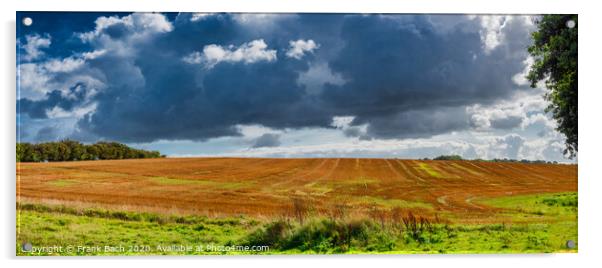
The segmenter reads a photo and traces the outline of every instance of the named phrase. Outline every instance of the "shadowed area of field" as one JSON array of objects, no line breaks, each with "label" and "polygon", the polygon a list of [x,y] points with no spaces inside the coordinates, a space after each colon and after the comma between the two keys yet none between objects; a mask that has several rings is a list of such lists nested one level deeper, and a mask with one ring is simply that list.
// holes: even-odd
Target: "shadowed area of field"
[{"label": "shadowed area of field", "polygon": [[429,215],[439,215],[455,222],[487,222],[513,220],[506,217],[502,210],[491,207],[483,200],[500,197],[542,193],[577,192],[577,165],[504,163],[469,161],[436,161],[381,159],[356,159],[352,158],[330,159],[320,158],[302,159],[232,158],[167,158],[161,159],[94,161],[43,163],[17,163],[18,182],[17,195],[19,200],[80,206],[97,206],[142,211],[195,214],[213,216],[247,215],[271,217],[290,214],[293,198],[301,198],[311,205],[318,214],[329,214],[333,208],[345,206],[351,214],[364,214],[376,207],[386,210],[399,208]]}]

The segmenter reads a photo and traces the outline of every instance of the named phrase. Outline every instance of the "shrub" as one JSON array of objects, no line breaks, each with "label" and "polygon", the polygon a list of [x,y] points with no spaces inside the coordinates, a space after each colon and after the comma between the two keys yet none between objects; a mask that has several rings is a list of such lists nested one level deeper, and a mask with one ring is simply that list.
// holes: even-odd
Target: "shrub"
[{"label": "shrub", "polygon": [[578,205],[578,200],[577,195],[573,194],[570,194],[566,195],[556,195],[552,197],[543,199],[542,202],[543,203],[549,206],[553,206],[572,207],[577,207]]},{"label": "shrub", "polygon": [[286,239],[287,235],[290,231],[291,227],[286,221],[282,220],[271,222],[248,235],[246,239],[243,244],[247,245],[268,246],[271,248],[277,248],[282,246],[282,244]]},{"label": "shrub", "polygon": [[193,230],[198,231],[202,231],[207,229],[204,224],[200,224],[196,225],[193,229]]},{"label": "shrub", "polygon": [[411,211],[403,217],[402,215],[402,221],[404,225],[406,231],[410,236],[410,237],[419,242],[423,242],[423,238],[421,234],[426,231],[432,231],[432,225],[429,219],[421,216],[416,217]]},{"label": "shrub", "polygon": [[269,223],[260,228],[246,237],[243,242],[244,245],[264,245],[276,250],[290,250],[309,251],[321,253],[336,252],[344,252],[354,249],[361,249],[371,251],[385,251],[392,250],[395,246],[396,237],[381,228],[380,224],[368,219],[344,221],[329,219],[314,219],[302,225],[294,225],[284,220],[280,220]]},{"label": "shrub", "polygon": [[331,251],[338,252],[343,252],[349,250],[354,242],[365,245],[368,244],[369,233],[370,233],[371,222],[366,220],[360,221],[341,222],[325,219],[312,221],[295,230],[283,249],[299,249],[303,251],[309,250],[317,252],[327,252]]}]

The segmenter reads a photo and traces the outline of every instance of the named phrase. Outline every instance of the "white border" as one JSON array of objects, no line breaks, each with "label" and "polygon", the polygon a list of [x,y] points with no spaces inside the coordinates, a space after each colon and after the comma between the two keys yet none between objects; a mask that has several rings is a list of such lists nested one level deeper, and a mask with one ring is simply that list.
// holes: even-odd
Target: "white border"
[{"label": "white border", "polygon": [[162,0],[134,0],[124,1],[120,0],[86,1],[59,0],[45,1],[21,0],[16,7],[23,11],[89,11],[93,10],[102,11],[159,11],[163,12],[172,11],[179,12],[183,11],[206,12],[322,12],[349,13],[475,13],[488,14],[492,13],[515,14],[570,13],[578,13],[581,5],[575,5],[577,1],[555,0],[505,0],[501,1],[483,0],[405,0],[401,1],[381,0],[364,1],[354,0],[244,0],[229,0],[211,1],[189,0],[168,1]]},{"label": "white border", "polygon": [[[153,267],[177,266],[182,267],[220,267],[224,266],[241,267],[255,266],[266,267],[280,267],[284,266],[303,267],[325,266],[330,267],[480,267],[580,267],[598,263],[602,225],[600,210],[597,205],[602,203],[600,196],[602,175],[598,167],[601,160],[600,132],[602,89],[599,83],[601,58],[600,53],[600,19],[602,11],[595,6],[595,1],[562,0],[377,0],[370,1],[338,0],[223,0],[216,1],[184,0],[169,1],[161,0],[131,0],[127,1],[109,0],[100,1],[96,0],[16,0],[3,2],[0,11],[2,18],[1,66],[0,79],[3,83],[1,101],[2,114],[0,123],[3,128],[1,142],[2,188],[3,192],[2,203],[3,213],[0,222],[2,234],[0,245],[3,267],[105,267],[123,263],[124,266]],[[580,115],[579,190],[579,254],[524,255],[464,255],[402,256],[324,256],[214,257],[118,258],[15,258],[15,251],[15,163],[15,13],[21,11],[186,11],[209,12],[269,12],[406,13],[534,14],[549,13],[579,13],[579,67],[581,71],[579,78],[580,89],[579,104]]]}]

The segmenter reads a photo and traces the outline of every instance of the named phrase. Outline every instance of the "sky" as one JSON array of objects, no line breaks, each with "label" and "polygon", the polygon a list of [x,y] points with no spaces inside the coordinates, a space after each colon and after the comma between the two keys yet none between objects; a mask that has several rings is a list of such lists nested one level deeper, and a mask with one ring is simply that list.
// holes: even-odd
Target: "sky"
[{"label": "sky", "polygon": [[533,61],[527,52],[535,17],[512,15],[301,14],[201,13],[104,13],[18,12],[17,22],[28,16],[34,22],[28,26],[17,23],[17,136],[20,142],[37,142],[73,139],[88,143],[104,140],[122,142],[137,148],[157,150],[169,156],[322,157],[356,157],[429,158],[445,154],[456,154],[473,159],[509,158],[568,162],[563,155],[564,137],[555,130],[557,124],[546,111],[545,87],[531,88],[525,77]]}]

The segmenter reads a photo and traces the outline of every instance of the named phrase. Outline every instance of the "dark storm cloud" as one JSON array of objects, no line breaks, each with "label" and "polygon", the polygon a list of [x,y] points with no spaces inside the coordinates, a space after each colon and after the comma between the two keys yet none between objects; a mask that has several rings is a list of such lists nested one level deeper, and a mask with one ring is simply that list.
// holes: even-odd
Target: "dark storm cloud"
[{"label": "dark storm cloud", "polygon": [[[49,92],[44,100],[20,99],[21,111],[33,118],[44,118],[45,111],[57,106],[67,111],[85,102],[96,102],[96,109],[79,120],[75,134],[131,142],[150,142],[158,140],[204,140],[216,137],[241,135],[236,125],[256,124],[274,128],[330,127],[333,116],[355,116],[354,120],[346,135],[366,139],[373,138],[423,137],[470,127],[464,106],[477,103],[490,103],[507,96],[517,89],[511,78],[522,70],[529,33],[516,20],[510,21],[502,30],[507,39],[488,53],[484,51],[479,20],[460,16],[438,17],[399,15],[389,16],[333,15],[303,14],[261,16],[245,14],[219,14],[207,16],[191,21],[193,14],[180,14],[170,21],[157,15],[131,15],[126,23],[123,14],[85,31],[87,50],[106,50],[104,55],[86,61],[87,73],[104,85],[91,99],[61,97],[60,92]],[[277,50],[275,59],[270,61],[238,62],[220,62],[211,68],[185,62],[183,58],[194,52],[202,53],[205,46],[213,45],[232,50],[255,40],[264,40],[268,50]],[[324,89],[316,94],[308,94],[304,86],[297,82],[300,74],[308,71],[312,63],[325,62],[334,73],[344,79],[346,83],[324,84]],[[289,41],[314,40],[320,47],[299,59],[286,57]],[[360,133],[356,127],[367,124],[367,133]],[[443,21],[446,27],[434,26]]]},{"label": "dark storm cloud", "polygon": [[45,94],[47,98],[39,100],[32,100],[25,98],[19,99],[17,102],[17,107],[19,112],[29,115],[30,118],[35,119],[40,119],[47,118],[47,112],[56,107],[60,108],[65,111],[71,111],[85,100],[86,89],[84,84],[78,83],[71,87],[66,94],[58,90],[54,90]]},{"label": "dark storm cloud", "polygon": [[428,109],[420,110],[411,110],[403,112],[373,116],[369,120],[369,125],[367,129],[367,135],[373,137],[396,138],[418,138],[456,131],[468,128],[469,124],[464,107],[429,107]]},{"label": "dark storm cloud", "polygon": [[56,140],[58,139],[57,134],[57,132],[54,127],[47,126],[42,128],[38,131],[36,136],[35,139],[39,141],[51,141]]},{"label": "dark storm cloud", "polygon": [[484,51],[480,33],[471,29],[478,28],[478,21],[466,20],[443,32],[438,29],[424,16],[407,17],[385,16],[354,16],[346,20],[341,34],[347,45],[331,63],[332,68],[350,82],[340,86],[330,86],[325,92],[325,100],[341,114],[355,115],[354,125],[369,124],[368,134],[376,137],[387,138],[414,136],[428,136],[469,127],[467,114],[461,110],[464,106],[478,103],[491,103],[512,93],[516,88],[511,78],[522,70],[529,39],[528,30],[515,20],[509,22],[502,30],[508,40],[489,52]]},{"label": "dark storm cloud", "polygon": [[[220,63],[210,70],[206,70],[202,66],[185,63],[182,58],[194,51],[200,51],[205,45],[214,44],[227,46],[231,44],[239,45],[253,40],[254,36],[243,38],[237,33],[242,31],[230,15],[218,15],[193,23],[188,19],[177,17],[173,32],[157,34],[138,44],[125,58],[108,55],[94,60],[89,64],[94,68],[102,69],[109,85],[95,97],[98,103],[97,110],[80,121],[78,125],[80,129],[104,137],[126,141],[147,142],[159,139],[175,139],[202,140],[214,137],[240,135],[235,124],[260,124],[276,128],[327,125],[330,119],[327,114],[319,113],[320,109],[303,100],[303,89],[296,84],[297,73],[308,68],[307,62],[287,59],[282,54],[276,62],[259,62],[251,64],[233,63]],[[297,116],[305,111],[305,116]]]},{"label": "dark storm cloud", "polygon": [[[195,51],[202,51],[204,46],[213,44],[226,46],[233,45],[238,46],[262,37],[244,29],[232,16],[223,14],[205,18],[198,22],[191,22],[186,14],[176,19],[173,31],[156,35],[137,45],[135,51],[127,59],[102,57],[91,62],[92,67],[102,69],[110,84],[94,98],[98,101],[97,110],[78,123],[79,129],[102,136],[125,141],[148,142],[159,139],[175,140],[179,139],[200,140],[215,137],[241,135],[235,126],[239,124],[257,124],[277,128],[292,127],[328,126],[332,117],[315,103],[305,99],[304,89],[297,84],[298,73],[307,70],[309,62],[286,58],[283,51],[293,37],[265,37],[269,49],[279,49],[276,61],[247,64],[226,62],[218,64],[209,70],[200,65],[188,64],[181,59]],[[313,55],[307,55],[304,59],[312,59]],[[283,47],[273,45],[280,43]]]},{"label": "dark storm cloud", "polygon": [[276,134],[266,133],[256,139],[254,143],[253,148],[268,147],[275,147],[280,146],[281,143],[279,139],[280,139],[280,135]]}]

